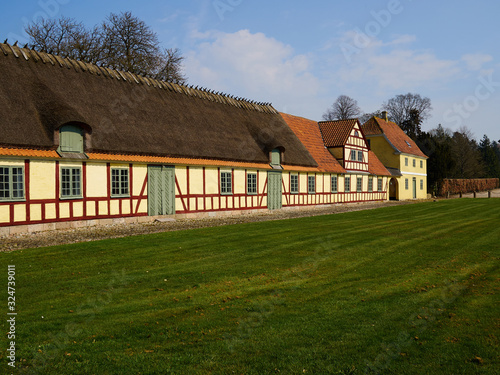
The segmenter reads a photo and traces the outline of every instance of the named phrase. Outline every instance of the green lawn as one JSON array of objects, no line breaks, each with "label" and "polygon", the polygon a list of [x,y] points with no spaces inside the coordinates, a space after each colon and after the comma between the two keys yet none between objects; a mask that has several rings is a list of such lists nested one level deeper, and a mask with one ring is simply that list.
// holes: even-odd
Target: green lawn
[{"label": "green lawn", "polygon": [[209,228],[13,252],[0,254],[2,313],[2,327],[7,333],[7,264],[16,265],[16,369],[10,372],[7,357],[8,340],[6,334],[1,336],[0,373],[80,374],[424,374],[498,374],[500,346],[499,266],[500,250],[500,199],[469,199],[432,202],[326,216]]}]

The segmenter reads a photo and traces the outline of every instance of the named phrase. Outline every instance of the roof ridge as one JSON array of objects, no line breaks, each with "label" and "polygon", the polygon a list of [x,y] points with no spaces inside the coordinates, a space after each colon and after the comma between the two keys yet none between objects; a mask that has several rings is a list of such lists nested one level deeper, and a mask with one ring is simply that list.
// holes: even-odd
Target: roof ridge
[{"label": "roof ridge", "polygon": [[175,92],[204,100],[208,100],[248,110],[272,114],[279,114],[279,112],[273,107],[271,103],[258,102],[216,91],[192,85],[183,85],[156,79],[125,71],[118,70],[69,58],[64,58],[58,55],[18,46],[16,42],[13,46],[8,43],[0,43],[0,57],[12,55],[18,59],[22,59],[26,61],[32,60],[36,63],[40,62],[67,69],[118,80],[134,84],[151,86],[156,88]]}]

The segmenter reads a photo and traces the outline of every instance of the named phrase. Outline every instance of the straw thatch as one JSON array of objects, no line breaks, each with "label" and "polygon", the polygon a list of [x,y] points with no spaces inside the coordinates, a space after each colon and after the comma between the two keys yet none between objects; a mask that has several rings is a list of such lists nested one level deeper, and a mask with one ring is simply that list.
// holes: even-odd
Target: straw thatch
[{"label": "straw thatch", "polygon": [[291,165],[317,166],[315,161],[278,113],[270,104],[252,102],[202,90],[159,81],[125,72],[121,72],[7,44],[0,44],[0,145],[54,148],[56,129],[67,123],[81,123],[92,135],[87,152],[125,153],[228,160],[265,163],[269,161],[269,151],[278,147],[284,150],[284,163]]}]

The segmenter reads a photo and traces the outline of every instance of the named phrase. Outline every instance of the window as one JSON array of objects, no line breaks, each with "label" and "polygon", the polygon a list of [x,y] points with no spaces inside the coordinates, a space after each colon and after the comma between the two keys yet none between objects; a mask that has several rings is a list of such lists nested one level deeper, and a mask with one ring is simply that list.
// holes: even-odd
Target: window
[{"label": "window", "polygon": [[411,147],[411,144],[409,142],[405,140],[406,144],[410,147]]},{"label": "window", "polygon": [[232,172],[221,172],[221,194],[232,194]]},{"label": "window", "polygon": [[352,161],[356,161],[356,152],[355,150],[351,150],[351,159]]},{"label": "window", "polygon": [[416,165],[416,159],[413,159],[413,166],[415,169]]},{"label": "window", "polygon": [[405,189],[408,190],[409,190],[409,180],[407,179],[405,179]]},{"label": "window", "polygon": [[271,153],[271,162],[270,164],[274,166],[278,166],[281,165],[281,153],[279,149],[273,149]]},{"label": "window", "polygon": [[70,125],[66,125],[61,127],[59,131],[60,140],[59,151],[69,153],[84,153],[83,129],[77,126]]},{"label": "window", "polygon": [[382,178],[378,178],[378,191],[383,191],[383,180]]},{"label": "window", "polygon": [[362,190],[362,179],[363,178],[359,177],[357,179],[357,187],[356,185],[357,192],[361,192]]},{"label": "window", "polygon": [[257,194],[257,174],[255,173],[248,173],[247,176],[247,194]]},{"label": "window", "polygon": [[75,168],[61,168],[61,198],[81,198],[81,168]]},{"label": "window", "polygon": [[356,129],[354,135],[356,136],[354,137],[359,137],[359,133]]},{"label": "window", "polygon": [[370,149],[371,146],[371,140],[369,139],[365,140],[367,141],[367,144]]},{"label": "window", "polygon": [[111,196],[129,196],[129,169],[111,169]]},{"label": "window", "polygon": [[358,151],[358,161],[362,162],[363,160],[363,153],[362,151]]},{"label": "window", "polygon": [[296,175],[291,175],[290,178],[291,178],[290,183],[290,192],[293,194],[297,194],[299,191],[298,178],[300,176]]},{"label": "window", "polygon": [[405,166],[408,166],[409,165],[408,160],[408,158],[405,158]]},{"label": "window", "polygon": [[424,182],[421,178],[420,183],[420,190],[423,190],[424,188]]},{"label": "window", "polygon": [[316,178],[315,176],[309,176],[308,179],[308,193],[311,194],[315,194],[316,192],[315,186]]},{"label": "window", "polygon": [[422,170],[423,166],[423,162],[421,159],[420,163],[420,167]]},{"label": "window", "polygon": [[373,191],[373,177],[369,177],[368,182],[368,191],[371,192]]},{"label": "window", "polygon": [[350,186],[351,178],[349,177],[345,177],[345,192],[350,192]]},{"label": "window", "polygon": [[24,172],[23,167],[14,167],[2,166],[0,169],[0,201],[20,200],[24,199]]},{"label": "window", "polygon": [[333,193],[337,193],[338,191],[338,177],[336,176],[332,176],[331,179],[331,192]]}]

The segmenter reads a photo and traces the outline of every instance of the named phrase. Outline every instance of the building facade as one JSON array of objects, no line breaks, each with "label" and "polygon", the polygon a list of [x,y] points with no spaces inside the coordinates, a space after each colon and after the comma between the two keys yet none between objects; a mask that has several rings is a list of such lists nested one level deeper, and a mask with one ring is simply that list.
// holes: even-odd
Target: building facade
[{"label": "building facade", "polygon": [[370,147],[391,174],[391,178],[389,182],[389,198],[394,200],[427,199],[427,161],[428,157],[421,151],[413,140],[405,134],[397,124],[388,120],[386,111],[381,118],[373,117],[363,125],[363,131],[370,143]]},{"label": "building facade", "polygon": [[173,84],[7,44],[0,44],[0,106],[2,110],[0,141],[0,229],[36,231],[97,223],[150,221],[152,217],[167,215],[191,215],[242,212],[328,204],[387,200],[388,172],[367,146],[358,123],[354,122],[346,146],[361,151],[363,160],[348,163],[335,159],[335,151],[326,149],[318,122],[278,113],[269,103],[258,103],[207,90]]}]

